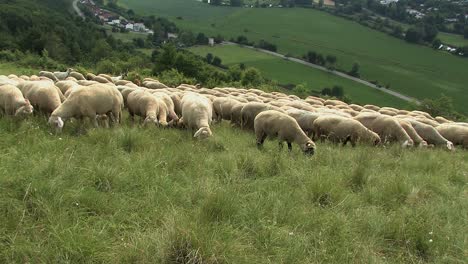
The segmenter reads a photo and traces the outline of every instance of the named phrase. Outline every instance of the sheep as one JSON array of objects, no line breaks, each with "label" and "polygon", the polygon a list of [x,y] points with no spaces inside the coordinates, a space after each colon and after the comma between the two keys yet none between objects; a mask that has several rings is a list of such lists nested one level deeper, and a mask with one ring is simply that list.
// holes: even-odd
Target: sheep
[{"label": "sheep", "polygon": [[65,99],[59,88],[54,85],[52,81],[26,81],[26,82],[19,84],[18,87],[21,91],[26,99],[28,99],[33,107],[39,111],[44,113],[48,115],[52,113],[55,109],[59,107],[60,105]]},{"label": "sheep", "polygon": [[98,78],[99,77],[105,78],[108,82],[113,83],[112,77],[110,75],[104,74],[98,74]]},{"label": "sheep", "polygon": [[394,141],[401,142],[403,147],[409,146],[413,146],[415,144],[411,138],[402,127],[396,118],[379,114],[361,114],[353,118],[360,122],[366,127],[371,130],[377,133],[381,138],[383,142],[390,142]]},{"label": "sheep", "polygon": [[468,149],[468,127],[454,124],[445,124],[438,126],[436,129],[443,137],[451,141],[453,144],[462,146],[464,149]]},{"label": "sheep", "polygon": [[56,132],[61,132],[65,121],[69,118],[75,118],[82,119],[86,117],[93,121],[94,126],[98,128],[98,120],[100,115],[109,115],[114,122],[118,123],[120,119],[123,103],[123,98],[115,87],[112,87],[104,85],[94,85],[92,86],[81,86],[74,89],[65,102],[52,112],[48,122],[52,127],[56,129]]},{"label": "sheep", "polygon": [[87,73],[86,75],[86,79],[88,80],[92,80],[97,76],[95,74],[91,73]]},{"label": "sheep", "polygon": [[20,77],[19,75],[19,78],[27,81],[31,78],[30,77],[25,75],[21,75]]},{"label": "sheep", "polygon": [[399,123],[411,138],[415,144],[416,144],[420,147],[427,147],[428,145],[426,141],[419,135],[413,127],[410,122],[406,121],[407,120],[398,119]]},{"label": "sheep", "polygon": [[232,106],[231,111],[230,117],[231,125],[236,126],[241,126],[241,112],[243,107],[245,106],[246,102],[239,102]]},{"label": "sheep", "polygon": [[104,77],[99,75],[100,76],[96,76],[93,78],[93,82],[94,81],[101,83],[111,83],[108,79]]},{"label": "sheep", "polygon": [[121,95],[122,93],[124,103],[124,107],[128,107],[127,103],[127,99],[130,93],[131,93],[137,90],[141,90],[143,89],[138,89],[127,87],[129,88],[124,88],[126,89],[121,90]]},{"label": "sheep", "polygon": [[334,142],[342,142],[344,147],[348,141],[351,142],[352,147],[355,147],[356,143],[361,142],[365,142],[373,145],[377,145],[381,143],[379,135],[372,131],[367,128],[358,121],[353,119],[339,116],[329,115],[320,116],[313,122],[313,126],[314,140],[315,140],[324,136],[328,139]]},{"label": "sheep", "polygon": [[295,119],[298,123],[301,128],[309,137],[312,136],[313,132],[313,122],[319,117],[324,114],[311,112],[303,110],[294,109],[290,109],[286,111],[286,113]]},{"label": "sheep", "polygon": [[381,110],[380,109],[380,107],[374,105],[368,104],[366,105],[364,105],[363,108],[368,109],[375,111]]},{"label": "sheep", "polygon": [[191,92],[189,92],[183,96],[181,103],[182,107],[182,115],[181,122],[188,128],[192,130],[198,130],[194,133],[194,137],[200,139],[204,139],[213,135],[209,127],[212,120],[213,109],[212,102],[207,98],[201,95]]},{"label": "sheep", "polygon": [[50,79],[51,80],[55,82],[59,81],[59,80],[55,75],[54,73],[47,71],[40,71],[39,74],[39,76],[45,77]]},{"label": "sheep", "polygon": [[254,127],[254,120],[255,118],[260,112],[268,110],[274,110],[285,113],[284,112],[281,108],[266,104],[262,103],[254,102],[250,102],[246,104],[245,104],[241,111],[241,128],[252,129],[253,131]]},{"label": "sheep", "polygon": [[116,85],[125,85],[133,82],[126,80],[118,80],[114,82]]},{"label": "sheep", "polygon": [[445,138],[433,127],[429,125],[423,123],[411,118],[405,118],[404,120],[410,122],[413,127],[420,137],[422,138],[429,144],[437,146],[442,146],[447,147],[448,150],[452,150],[454,149],[453,144],[452,142]]},{"label": "sheep", "polygon": [[148,88],[151,89],[157,89],[166,88],[168,87],[164,84],[158,81],[144,81],[143,84],[143,86]]},{"label": "sheep", "polygon": [[347,105],[346,103],[339,100],[338,100],[329,99],[325,101],[324,104],[324,105],[328,106],[327,105],[337,106],[340,105],[344,105],[348,106]]},{"label": "sheep", "polygon": [[77,81],[78,84],[82,86],[88,86],[96,84],[98,84],[100,83],[95,81],[89,80],[81,80]]},{"label": "sheep", "polygon": [[155,96],[159,98],[166,104],[167,108],[167,112],[169,119],[172,122],[170,123],[176,125],[179,119],[179,118],[175,112],[175,108],[174,103],[171,97],[163,92],[161,92],[158,90],[152,90],[148,89],[147,91],[151,93]]},{"label": "sheep", "polygon": [[114,83],[118,81],[120,81],[124,80],[124,79],[127,75],[127,73],[123,73],[125,74],[121,74],[120,76],[114,77],[111,76],[111,81]]},{"label": "sheep", "polygon": [[12,85],[0,85],[0,112],[7,114],[5,115],[24,116],[29,115],[33,113],[33,107],[28,100],[24,98],[22,92],[16,87]]},{"label": "sheep", "polygon": [[77,80],[86,80],[86,79],[82,74],[78,72],[72,71],[69,76],[75,78]]},{"label": "sheep", "polygon": [[161,125],[164,127],[168,125],[167,120],[167,107],[163,100],[159,98],[147,91],[143,90],[137,90],[130,93],[127,98],[127,105],[132,121],[134,120],[134,115],[138,115],[144,118],[143,124],[145,125],[152,124]]},{"label": "sheep", "polygon": [[66,72],[55,72],[53,73],[58,80],[65,80],[70,74],[73,70],[74,69],[68,68]]},{"label": "sheep", "polygon": [[232,98],[225,97],[221,97],[214,100],[213,101],[213,108],[216,115],[215,115],[218,121],[221,121],[222,119],[226,120],[230,120],[231,118],[231,111],[233,106],[238,104],[238,101],[237,101]]},{"label": "sheep", "polygon": [[59,88],[62,93],[66,97],[65,95],[69,89],[72,89],[78,86],[79,86],[79,84],[73,81],[69,81],[65,80],[63,81],[59,81],[54,84]]},{"label": "sheep", "polygon": [[282,147],[284,141],[286,141],[290,152],[292,149],[292,142],[298,144],[302,151],[306,154],[314,155],[316,147],[314,142],[304,133],[295,119],[284,113],[273,110],[266,110],[257,115],[254,120],[254,129],[257,143],[257,147],[261,148],[266,137],[277,137],[279,141],[279,146]]},{"label": "sheep", "polygon": [[451,121],[443,117],[439,116],[438,116],[434,118],[439,124],[451,123],[454,121]]}]

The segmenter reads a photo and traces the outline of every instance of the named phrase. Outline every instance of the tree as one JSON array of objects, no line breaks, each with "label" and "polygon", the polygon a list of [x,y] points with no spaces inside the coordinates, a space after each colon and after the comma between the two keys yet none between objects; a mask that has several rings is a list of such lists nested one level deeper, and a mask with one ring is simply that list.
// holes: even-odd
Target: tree
[{"label": "tree", "polygon": [[319,7],[323,7],[324,3],[324,0],[319,0],[319,4],[318,2]]},{"label": "tree", "polygon": [[324,95],[331,96],[332,94],[332,90],[329,88],[326,87],[322,89],[321,94]]},{"label": "tree", "polygon": [[311,63],[316,63],[317,61],[317,53],[314,51],[309,51],[306,56],[306,60]]},{"label": "tree", "polygon": [[243,78],[241,83],[245,86],[251,85],[254,86],[259,86],[263,81],[261,74],[258,69],[254,68],[249,68],[245,70]]},{"label": "tree", "polygon": [[434,49],[438,49],[442,43],[440,39],[437,38],[432,41],[432,46]]},{"label": "tree", "polygon": [[243,1],[241,0],[230,0],[230,5],[235,7],[239,7],[243,5]]},{"label": "tree", "polygon": [[161,52],[160,53],[156,55],[156,59],[153,71],[154,75],[170,69],[175,67],[174,66],[177,54],[177,50],[173,44],[165,44],[162,48]]},{"label": "tree", "polygon": [[326,62],[331,66],[332,66],[336,63],[337,59],[336,56],[332,55],[327,55],[326,58]]},{"label": "tree", "polygon": [[213,54],[209,53],[206,55],[206,62],[210,64],[212,64],[213,60],[213,56],[214,58]]},{"label": "tree", "polygon": [[465,25],[464,32],[464,38],[467,39],[468,39],[468,24],[466,27]]},{"label": "tree", "polygon": [[213,59],[212,63],[213,65],[218,67],[222,65],[222,61],[219,57],[215,56]]},{"label": "tree", "polygon": [[356,62],[355,62],[352,67],[351,72],[350,70],[349,75],[359,78],[360,76],[359,69],[360,71],[360,65]]},{"label": "tree", "polygon": [[316,64],[320,65],[324,65],[325,64],[325,60],[322,54],[319,54],[317,55]]},{"label": "tree", "polygon": [[338,98],[342,98],[344,95],[344,91],[343,87],[336,85],[331,89],[331,95]]},{"label": "tree", "polygon": [[199,33],[196,38],[196,44],[200,45],[204,45],[208,44],[208,37],[204,36],[206,35],[202,33]]},{"label": "tree", "polygon": [[431,24],[426,24],[428,23],[424,24],[424,31],[423,40],[430,43],[435,39],[438,33],[438,31],[436,27]]},{"label": "tree", "polygon": [[421,40],[423,36],[423,35],[420,30],[412,27],[413,28],[410,28],[406,31],[405,38],[406,41],[412,43],[419,43]]}]

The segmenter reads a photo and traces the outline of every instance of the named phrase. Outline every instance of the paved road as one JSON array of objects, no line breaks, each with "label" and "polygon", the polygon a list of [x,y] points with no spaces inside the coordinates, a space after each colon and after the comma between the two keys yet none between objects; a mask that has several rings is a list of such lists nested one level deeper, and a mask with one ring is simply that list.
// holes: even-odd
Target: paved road
[{"label": "paved road", "polygon": [[85,17],[81,10],[77,7],[79,6],[77,5],[79,0],[74,0],[72,4],[73,7],[76,13],[83,19],[85,19]]},{"label": "paved road", "polygon": [[362,84],[386,93],[399,98],[406,101],[411,102],[419,103],[420,102],[416,99],[394,91],[385,88],[381,88],[369,82],[349,75],[338,71],[334,71],[329,70],[325,67],[315,64],[310,63],[300,59],[290,57],[286,57],[285,55],[278,53],[270,51],[249,46],[240,45],[236,43],[230,42],[223,42],[223,45],[233,45],[240,46],[251,49],[284,59],[291,61],[313,68],[320,70],[342,77]]}]

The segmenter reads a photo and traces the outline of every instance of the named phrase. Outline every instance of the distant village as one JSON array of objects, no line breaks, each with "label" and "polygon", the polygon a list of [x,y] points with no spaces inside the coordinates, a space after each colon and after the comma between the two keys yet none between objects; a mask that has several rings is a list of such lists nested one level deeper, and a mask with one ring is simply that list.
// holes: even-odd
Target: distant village
[{"label": "distant village", "polygon": [[111,11],[101,8],[95,4],[93,0],[80,0],[80,3],[86,6],[102,23],[115,27],[122,28],[129,31],[150,34],[154,34],[153,30],[149,29],[142,23],[136,23],[133,21],[129,21],[125,18]]}]

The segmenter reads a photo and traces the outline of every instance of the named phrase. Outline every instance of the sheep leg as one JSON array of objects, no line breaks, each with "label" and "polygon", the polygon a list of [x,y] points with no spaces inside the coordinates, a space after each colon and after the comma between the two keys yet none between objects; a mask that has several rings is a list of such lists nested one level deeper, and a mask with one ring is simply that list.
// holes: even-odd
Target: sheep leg
[{"label": "sheep leg", "polygon": [[263,133],[263,134],[257,137],[257,148],[259,148],[259,149],[263,147],[263,144],[266,138],[266,134]]},{"label": "sheep leg", "polygon": [[293,151],[292,150],[292,146],[291,142],[287,142],[289,152]]},{"label": "sheep leg", "polygon": [[[347,145],[345,144],[349,143],[347,142],[351,140],[351,136],[349,136],[344,140],[343,145],[343,147]],[[351,144],[353,144],[352,142]]]},{"label": "sheep leg", "polygon": [[280,152],[283,148],[283,142],[281,141],[278,142],[279,148]]}]

